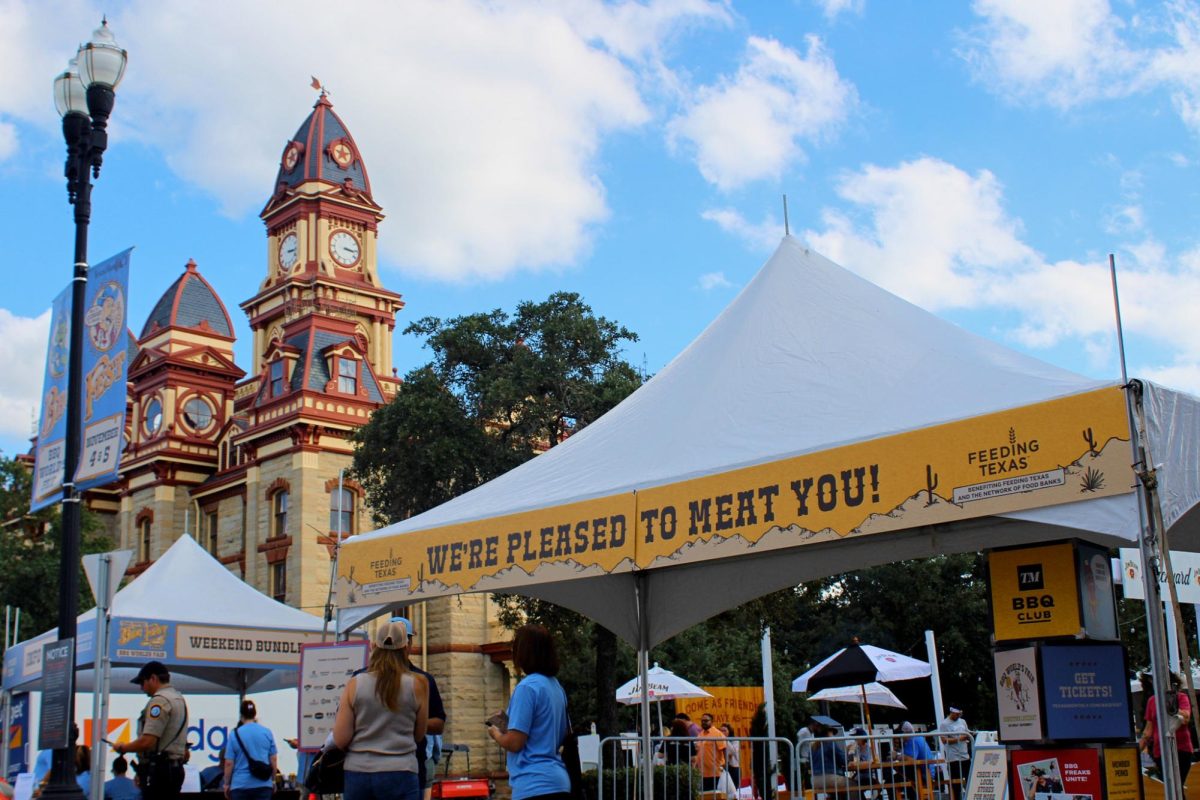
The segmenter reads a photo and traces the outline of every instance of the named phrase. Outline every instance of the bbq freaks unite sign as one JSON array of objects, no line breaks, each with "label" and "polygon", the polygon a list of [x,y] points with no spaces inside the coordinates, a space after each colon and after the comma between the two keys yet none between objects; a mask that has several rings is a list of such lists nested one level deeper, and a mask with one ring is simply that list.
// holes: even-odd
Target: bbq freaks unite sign
[{"label": "bbq freaks unite sign", "polygon": [[346,544],[339,559],[338,601],[345,607],[362,603],[400,602],[466,591],[495,591],[536,581],[548,582],[731,557],[926,526],[1128,492],[1133,483],[1128,456],[1128,421],[1120,388],[1109,388],[667,484],[387,536],[355,537]]}]

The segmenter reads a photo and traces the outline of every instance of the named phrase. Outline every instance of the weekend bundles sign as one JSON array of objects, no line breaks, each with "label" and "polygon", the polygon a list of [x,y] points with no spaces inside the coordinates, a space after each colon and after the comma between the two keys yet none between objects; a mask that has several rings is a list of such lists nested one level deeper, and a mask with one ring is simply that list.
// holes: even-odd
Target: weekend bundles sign
[{"label": "weekend bundles sign", "polygon": [[526,583],[531,575],[546,582],[719,558],[936,524],[1129,492],[1134,482],[1128,460],[1128,424],[1122,391],[1112,387],[977,417],[623,494],[390,536],[355,538],[346,544],[339,559],[339,601],[344,605],[410,600],[462,591],[489,591]]},{"label": "weekend bundles sign", "polygon": [[1025,741],[1038,741],[1044,738],[1043,722],[1040,705],[1041,693],[1041,684],[1038,678],[1037,650],[1034,646],[1011,650],[994,652],[999,739],[1004,742]]},{"label": "weekend bundles sign", "polygon": [[222,627],[178,623],[175,632],[175,656],[179,660],[251,664],[271,664],[290,665],[299,663],[302,645],[321,642],[322,632],[313,632]]},{"label": "weekend bundles sign", "polygon": [[1042,546],[994,550],[987,555],[994,631],[997,642],[1060,636],[1075,636],[1081,632],[1082,626],[1077,590],[1074,545],[1071,541]]},{"label": "weekend bundles sign", "polygon": [[1124,648],[1118,644],[1076,645],[1045,644],[1041,648],[1042,677],[1047,737],[1051,739],[1078,740],[1128,739],[1132,736],[1130,702]]}]

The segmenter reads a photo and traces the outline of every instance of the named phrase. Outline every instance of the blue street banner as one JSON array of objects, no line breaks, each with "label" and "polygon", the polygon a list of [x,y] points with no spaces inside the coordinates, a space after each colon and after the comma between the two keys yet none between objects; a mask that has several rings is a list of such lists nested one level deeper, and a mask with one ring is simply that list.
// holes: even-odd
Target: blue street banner
[{"label": "blue street banner", "polygon": [[[82,437],[75,479],[77,492],[107,484],[117,478],[124,437],[128,362],[126,336],[128,277],[131,248],[90,268],[84,304],[82,415]],[[39,425],[31,512],[61,500],[66,443],[66,417],[71,307],[70,286],[54,300]]]},{"label": "blue street banner", "polygon": [[126,333],[128,278],[131,249],[127,250],[91,268],[87,287],[84,318],[82,443],[75,481],[78,492],[117,480],[121,453],[124,447],[127,394],[128,348]]},{"label": "blue street banner", "polygon": [[52,305],[50,331],[45,369],[40,417],[37,432],[31,511],[36,511],[61,500],[65,454],[68,358],[69,360],[71,295],[69,286],[55,298]]}]

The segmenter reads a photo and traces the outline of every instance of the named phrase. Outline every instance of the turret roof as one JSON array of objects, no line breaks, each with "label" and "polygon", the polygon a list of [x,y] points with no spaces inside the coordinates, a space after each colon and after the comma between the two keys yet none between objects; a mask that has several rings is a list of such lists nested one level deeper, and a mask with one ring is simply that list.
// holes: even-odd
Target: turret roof
[{"label": "turret roof", "polygon": [[232,322],[223,304],[211,286],[200,274],[194,260],[189,260],[183,274],[172,283],[153,308],[142,330],[140,339],[144,339],[158,330],[171,327],[187,328],[209,332],[232,338],[233,334]]}]

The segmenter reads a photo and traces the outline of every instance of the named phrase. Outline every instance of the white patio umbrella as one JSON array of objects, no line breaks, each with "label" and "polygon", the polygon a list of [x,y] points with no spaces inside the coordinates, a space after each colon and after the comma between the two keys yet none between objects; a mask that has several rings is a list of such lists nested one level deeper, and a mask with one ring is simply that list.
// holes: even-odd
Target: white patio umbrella
[{"label": "white patio umbrella", "polygon": [[860,709],[860,723],[865,724],[866,705],[870,705],[906,709],[905,705],[886,687],[877,681],[863,685],[827,688],[810,695],[808,699],[818,701],[855,703]]},{"label": "white patio umbrella", "polygon": [[[661,702],[665,700],[705,697],[711,697],[710,693],[659,665],[656,661],[654,666],[647,671],[646,692],[647,699],[655,702],[658,708],[658,717],[660,732],[662,728]],[[618,702],[628,705],[641,703],[643,693],[640,676],[632,679],[617,689],[615,695]]]}]

